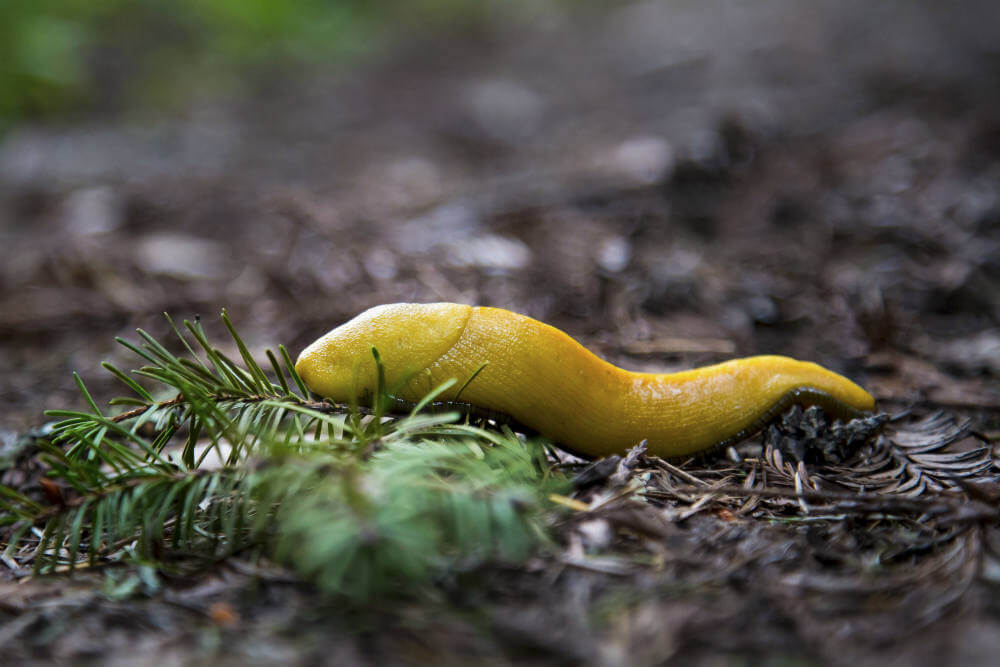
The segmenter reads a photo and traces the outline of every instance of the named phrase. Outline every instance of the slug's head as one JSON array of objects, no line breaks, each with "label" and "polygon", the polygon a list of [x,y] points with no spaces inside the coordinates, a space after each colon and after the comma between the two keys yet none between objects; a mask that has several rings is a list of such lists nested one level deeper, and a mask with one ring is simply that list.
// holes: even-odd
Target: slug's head
[{"label": "slug's head", "polygon": [[[448,303],[426,304],[403,304],[380,305],[368,310],[316,340],[300,354],[295,366],[297,372],[313,392],[336,401],[350,401],[375,393],[378,382],[378,372],[372,349],[376,347],[386,374],[386,386],[391,391],[397,391],[435,363],[453,346],[463,332],[472,312],[471,306]],[[432,388],[426,385],[423,392]]]}]

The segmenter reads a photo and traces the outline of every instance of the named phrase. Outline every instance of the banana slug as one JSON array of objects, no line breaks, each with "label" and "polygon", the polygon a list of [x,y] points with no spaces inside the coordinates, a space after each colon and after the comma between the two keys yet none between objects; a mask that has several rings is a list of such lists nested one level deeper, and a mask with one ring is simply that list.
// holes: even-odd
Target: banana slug
[{"label": "banana slug", "polygon": [[630,372],[605,362],[559,329],[504,309],[447,303],[402,304],[374,306],[310,344],[300,355],[294,367],[310,390],[341,403],[375,393],[379,377],[371,348],[377,348],[385,371],[385,386],[401,400],[415,402],[446,380],[457,379],[438,399],[465,403],[490,411],[503,413],[576,453],[591,457],[621,453],[645,439],[650,455],[676,457],[702,452],[751,435],[792,404],[818,405],[837,418],[852,418],[874,409],[874,398],[857,384],[818,365],[780,356],[755,356],[670,374]]}]

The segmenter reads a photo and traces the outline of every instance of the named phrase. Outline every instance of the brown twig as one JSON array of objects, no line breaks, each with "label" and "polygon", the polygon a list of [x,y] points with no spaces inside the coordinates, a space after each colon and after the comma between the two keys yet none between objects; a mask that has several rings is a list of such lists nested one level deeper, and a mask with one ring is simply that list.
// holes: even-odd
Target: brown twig
[{"label": "brown twig", "polygon": [[688,494],[692,496],[712,496],[729,495],[741,497],[750,495],[768,498],[782,498],[832,504],[844,509],[862,509],[868,512],[919,511],[924,514],[940,515],[952,512],[957,514],[956,519],[964,521],[997,520],[1000,516],[1000,509],[985,503],[968,499],[954,500],[939,496],[932,498],[903,498],[825,491],[797,491],[771,488],[747,489],[741,486],[727,485],[710,487],[689,485],[675,487],[668,491],[646,490],[642,494],[650,498],[673,498],[681,494]]}]

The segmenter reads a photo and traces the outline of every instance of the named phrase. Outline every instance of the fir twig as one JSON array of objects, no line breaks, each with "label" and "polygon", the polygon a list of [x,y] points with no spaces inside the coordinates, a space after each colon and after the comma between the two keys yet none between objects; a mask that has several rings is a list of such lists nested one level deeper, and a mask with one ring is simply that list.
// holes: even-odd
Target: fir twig
[{"label": "fir twig", "polygon": [[[48,440],[41,441],[39,458],[46,464],[47,503],[28,490],[0,486],[4,559],[41,573],[123,559],[159,564],[182,552],[212,559],[252,546],[288,563],[328,592],[362,598],[387,589],[416,591],[450,563],[472,564],[494,558],[520,559],[544,540],[550,494],[563,488],[564,480],[547,472],[541,448],[506,431],[502,434],[455,423],[459,413],[425,414],[421,411],[451,384],[436,388],[401,419],[386,412],[394,404],[377,351],[372,350],[381,383],[370,409],[351,408],[312,398],[284,346],[266,354],[271,373],[256,362],[225,311],[221,317],[243,364],[237,364],[211,343],[199,321],[183,323],[188,336],[166,316],[185,353],[178,355],[142,329],[139,343],[117,339],[145,364],[128,374],[108,363],[101,365],[132,392],[110,403],[135,407],[107,416],[77,374],[73,376],[90,411],[52,410],[47,413],[60,419]],[[219,464],[209,466],[211,452],[216,452]]]}]

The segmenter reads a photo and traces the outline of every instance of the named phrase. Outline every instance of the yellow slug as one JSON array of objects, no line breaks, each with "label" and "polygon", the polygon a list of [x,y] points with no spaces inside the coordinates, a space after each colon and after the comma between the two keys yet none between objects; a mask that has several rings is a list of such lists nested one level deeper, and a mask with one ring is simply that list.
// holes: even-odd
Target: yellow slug
[{"label": "yellow slug", "polygon": [[671,458],[700,452],[750,435],[791,404],[819,405],[837,417],[854,417],[874,408],[874,398],[857,384],[816,364],[779,356],[756,356],[671,374],[640,373],[624,370],[600,359],[559,329],[504,309],[445,303],[428,304],[390,304],[371,308],[312,343],[299,356],[295,369],[313,392],[341,403],[375,393],[379,377],[371,349],[376,347],[385,371],[385,386],[398,398],[414,402],[450,378],[457,381],[438,398],[503,413],[577,453],[594,457],[620,453],[646,439],[650,454]]}]

